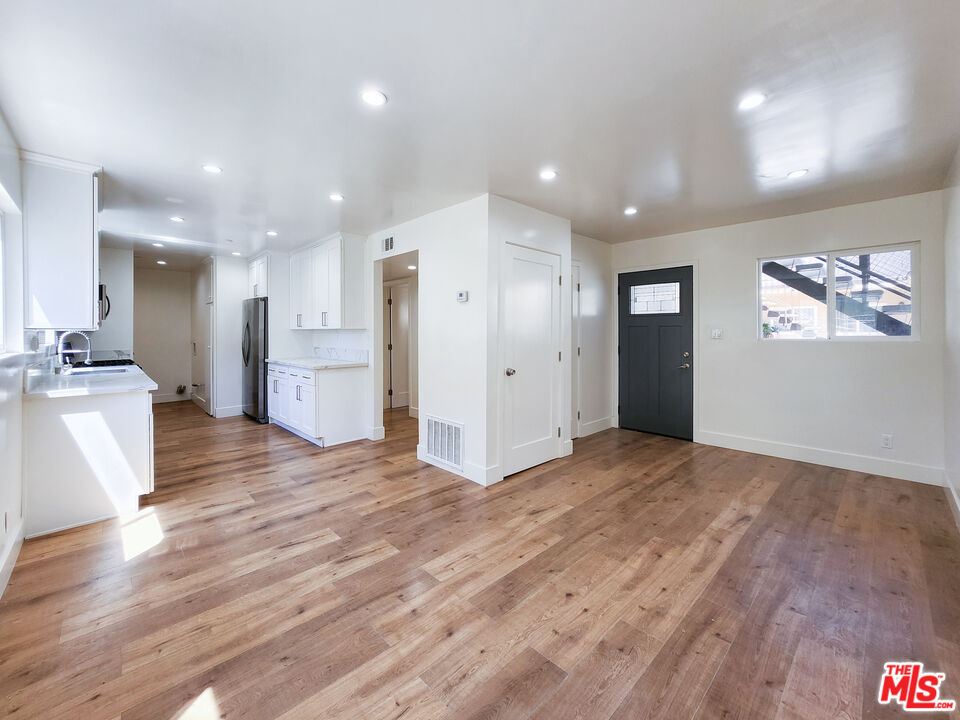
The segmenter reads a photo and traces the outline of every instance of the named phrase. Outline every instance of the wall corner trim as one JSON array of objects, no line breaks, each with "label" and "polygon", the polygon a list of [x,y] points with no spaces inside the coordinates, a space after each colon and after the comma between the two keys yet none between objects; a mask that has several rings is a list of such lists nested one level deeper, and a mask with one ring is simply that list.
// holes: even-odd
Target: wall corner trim
[{"label": "wall corner trim", "polygon": [[1,598],[11,576],[17,559],[24,540],[25,524],[21,518],[18,526],[10,536],[11,540],[2,548],[0,556],[0,596]]}]

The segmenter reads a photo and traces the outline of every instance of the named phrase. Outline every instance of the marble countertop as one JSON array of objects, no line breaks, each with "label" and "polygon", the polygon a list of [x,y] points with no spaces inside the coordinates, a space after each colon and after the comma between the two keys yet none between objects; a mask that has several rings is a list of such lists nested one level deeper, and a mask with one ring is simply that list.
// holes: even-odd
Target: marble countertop
[{"label": "marble countertop", "polygon": [[267,364],[280,365],[286,365],[305,369],[314,370],[357,367],[367,367],[369,362],[361,361],[340,360],[315,357],[304,357],[287,359],[279,358],[271,358],[266,360]]},{"label": "marble countertop", "polygon": [[158,389],[157,384],[138,367],[133,367],[122,373],[90,373],[60,374],[46,372],[28,373],[26,380],[26,398],[59,398],[150,391]]}]

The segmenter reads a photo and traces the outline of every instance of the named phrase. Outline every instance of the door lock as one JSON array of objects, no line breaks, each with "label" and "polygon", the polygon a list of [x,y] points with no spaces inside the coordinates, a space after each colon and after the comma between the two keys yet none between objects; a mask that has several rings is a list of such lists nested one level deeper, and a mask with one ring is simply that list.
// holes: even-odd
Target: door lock
[{"label": "door lock", "polygon": [[685,359],[689,358],[690,357],[690,353],[688,351],[684,351],[681,356]]},{"label": "door lock", "polygon": [[516,374],[516,370],[512,368],[507,368],[505,372],[506,376],[512,376]]}]

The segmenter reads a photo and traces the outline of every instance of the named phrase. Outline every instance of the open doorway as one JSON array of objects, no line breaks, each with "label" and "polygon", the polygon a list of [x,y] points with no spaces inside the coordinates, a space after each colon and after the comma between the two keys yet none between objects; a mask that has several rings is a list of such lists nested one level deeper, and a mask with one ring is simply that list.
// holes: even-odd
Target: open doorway
[{"label": "open doorway", "polygon": [[383,297],[383,338],[381,347],[383,376],[382,383],[385,434],[402,429],[412,430],[413,438],[417,437],[418,392],[418,251],[413,251],[385,259],[382,266]]}]

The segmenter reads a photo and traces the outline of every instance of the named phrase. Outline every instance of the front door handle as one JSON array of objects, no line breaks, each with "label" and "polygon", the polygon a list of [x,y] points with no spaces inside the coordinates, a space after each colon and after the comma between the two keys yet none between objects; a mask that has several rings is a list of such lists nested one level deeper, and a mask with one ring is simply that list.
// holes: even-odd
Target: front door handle
[{"label": "front door handle", "polygon": [[682,365],[678,366],[678,368],[676,369],[687,370],[691,367],[690,363],[683,363]]},{"label": "front door handle", "polygon": [[506,368],[505,374],[508,376],[512,376],[516,374],[516,370],[512,368]]}]

